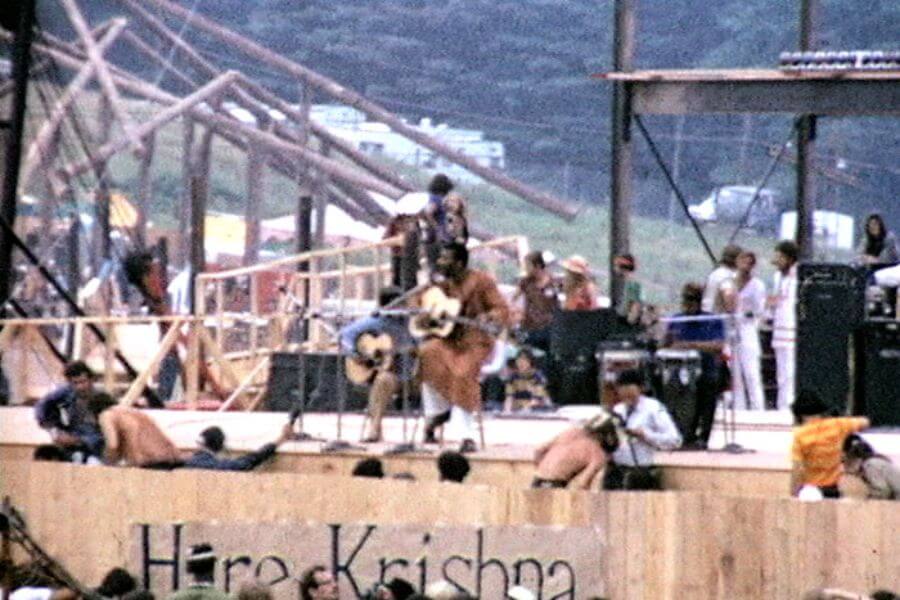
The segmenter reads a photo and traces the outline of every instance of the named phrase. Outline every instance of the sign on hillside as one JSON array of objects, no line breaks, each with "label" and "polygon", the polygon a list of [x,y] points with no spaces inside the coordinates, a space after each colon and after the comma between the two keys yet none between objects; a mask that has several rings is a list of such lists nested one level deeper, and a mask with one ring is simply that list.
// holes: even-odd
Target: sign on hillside
[{"label": "sign on hillside", "polygon": [[192,544],[209,543],[216,555],[215,587],[233,593],[244,579],[255,578],[271,585],[276,600],[299,599],[299,581],[304,570],[320,563],[337,576],[343,599],[361,598],[376,584],[398,577],[408,580],[418,589],[442,579],[483,600],[505,599],[505,590],[514,585],[526,586],[540,600],[579,599],[603,595],[602,569],[603,551],[602,537],[597,529],[523,526],[486,527],[275,523],[208,523],[134,525],[130,567],[158,597],[191,584],[184,565]]}]

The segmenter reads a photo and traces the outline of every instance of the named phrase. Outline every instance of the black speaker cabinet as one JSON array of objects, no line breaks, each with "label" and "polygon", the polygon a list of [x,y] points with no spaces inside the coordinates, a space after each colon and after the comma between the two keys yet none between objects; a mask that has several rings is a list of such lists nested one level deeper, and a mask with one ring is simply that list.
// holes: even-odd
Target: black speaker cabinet
[{"label": "black speaker cabinet", "polygon": [[333,412],[338,410],[341,394],[344,399],[344,411],[355,411],[364,409],[367,404],[367,392],[365,388],[354,386],[347,381],[343,374],[343,369],[336,354],[326,353],[273,353],[271,361],[265,403],[268,411],[288,411],[295,407],[295,403],[301,398],[305,400],[304,409],[309,412]]},{"label": "black speaker cabinet", "polygon": [[873,426],[900,426],[900,324],[896,321],[867,322],[861,329],[856,337],[855,357],[855,412],[869,417]]},{"label": "black speaker cabinet", "polygon": [[865,276],[861,271],[846,264],[801,264],[798,269],[797,308],[796,391],[807,389],[814,391],[835,410],[841,412],[845,410],[850,389],[849,352],[849,339],[861,325],[864,317],[864,302]]}]

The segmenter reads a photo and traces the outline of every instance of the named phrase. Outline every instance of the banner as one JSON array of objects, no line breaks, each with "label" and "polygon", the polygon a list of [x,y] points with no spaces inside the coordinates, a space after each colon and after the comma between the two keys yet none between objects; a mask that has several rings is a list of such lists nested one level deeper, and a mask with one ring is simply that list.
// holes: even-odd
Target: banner
[{"label": "banner", "polygon": [[430,583],[443,579],[476,598],[504,600],[507,588],[519,584],[533,591],[537,600],[581,599],[604,595],[601,565],[604,557],[601,531],[588,528],[520,526],[480,527],[342,524],[258,523],[137,524],[133,528],[130,568],[158,598],[192,583],[184,565],[193,544],[210,543],[216,556],[215,587],[228,592],[236,591],[242,581],[253,577],[271,585],[276,600],[300,599],[299,582],[305,569],[321,564],[336,576],[343,600],[363,597],[377,583],[403,577],[421,592]]}]

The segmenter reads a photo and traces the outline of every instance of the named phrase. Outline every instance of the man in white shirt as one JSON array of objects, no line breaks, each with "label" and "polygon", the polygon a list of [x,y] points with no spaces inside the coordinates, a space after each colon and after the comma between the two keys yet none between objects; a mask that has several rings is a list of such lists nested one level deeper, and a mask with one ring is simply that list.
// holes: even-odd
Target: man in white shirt
[{"label": "man in white shirt", "polygon": [[680,446],[682,439],[680,434],[665,406],[656,399],[642,395],[644,380],[642,373],[637,370],[626,370],[619,374],[615,385],[617,402],[612,410],[621,419],[626,437],[615,451],[606,467],[603,480],[603,490],[639,489],[637,485],[629,485],[629,481],[646,481],[647,468],[653,465],[654,454],[656,450],[672,450]]},{"label": "man in white shirt", "polygon": [[765,406],[760,364],[761,350],[758,326],[759,318],[765,313],[766,291],[765,284],[752,274],[757,260],[754,252],[742,251],[737,260],[735,321],[736,336],[735,351],[731,359],[733,395],[737,407],[744,403],[750,410],[762,410]]},{"label": "man in white shirt", "polygon": [[778,386],[777,407],[780,411],[793,405],[794,396],[796,345],[797,262],[799,255],[799,247],[789,239],[777,243],[772,263],[777,269],[774,280],[773,296],[768,301],[773,310],[773,331],[772,346],[775,352]]},{"label": "man in white shirt", "polygon": [[737,272],[736,261],[742,250],[738,245],[729,244],[723,249],[719,265],[709,275],[705,285],[701,307],[702,311],[709,313],[715,313],[730,312],[734,294],[734,279]]}]

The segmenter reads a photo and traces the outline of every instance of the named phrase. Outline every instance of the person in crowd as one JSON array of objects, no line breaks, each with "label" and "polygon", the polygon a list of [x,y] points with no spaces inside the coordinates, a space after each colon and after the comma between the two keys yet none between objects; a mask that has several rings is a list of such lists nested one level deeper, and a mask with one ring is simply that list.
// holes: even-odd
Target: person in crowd
[{"label": "person in crowd", "polygon": [[681,444],[682,438],[665,406],[657,400],[643,394],[644,376],[639,370],[625,370],[618,375],[615,384],[615,404],[612,409],[624,430],[625,438],[613,452],[604,474],[603,489],[608,490],[635,489],[644,488],[653,489],[657,482],[649,481],[646,470],[654,464],[654,454],[657,449],[673,450]]},{"label": "person in crowd", "polygon": [[532,484],[532,488],[556,488],[589,489],[594,478],[607,463],[609,457],[618,447],[620,442],[614,415],[605,409],[599,414],[582,425],[567,429],[535,450],[534,459],[536,470]]},{"label": "person in crowd", "polygon": [[100,458],[103,452],[103,436],[97,423],[88,410],[88,403],[97,393],[94,387],[94,375],[90,368],[82,361],[76,361],[67,364],[64,369],[66,384],[48,394],[35,405],[35,416],[39,426],[50,433],[53,443],[61,448],[70,460],[80,458],[85,461],[89,456]]},{"label": "person in crowd", "polygon": [[137,583],[134,577],[126,570],[120,567],[114,567],[104,577],[100,585],[96,590],[97,594],[105,598],[121,598],[133,591],[137,588]]},{"label": "person in crowd", "polygon": [[270,586],[257,579],[249,579],[242,582],[239,587],[236,596],[236,600],[273,600],[274,597]]},{"label": "person in crowd", "polygon": [[506,600],[535,600],[535,594],[524,586],[516,585],[509,588],[506,593]]},{"label": "person in crowd", "polygon": [[447,213],[444,201],[446,197],[454,188],[452,181],[444,173],[438,173],[431,180],[428,186],[429,199],[422,213],[422,217],[425,225],[424,230],[424,242],[427,261],[430,268],[434,270],[436,266],[441,247],[450,241],[447,228]]},{"label": "person in crowd", "polygon": [[778,391],[777,398],[777,409],[782,410],[788,408],[794,401],[796,336],[797,268],[799,248],[793,241],[785,240],[777,244],[772,262],[777,270],[774,277],[773,295],[769,297],[768,304],[773,311],[773,327],[772,346],[775,353]]},{"label": "person in crowd", "polygon": [[383,238],[387,239],[403,235],[404,244],[391,247],[391,260],[392,284],[398,288],[404,285],[402,263],[405,253],[405,241],[410,235],[417,245],[421,236],[421,229],[419,223],[419,211],[412,209],[406,209],[402,201],[398,203],[397,214],[392,217],[387,224]]},{"label": "person in crowd", "polygon": [[523,297],[524,310],[520,326],[525,335],[525,343],[548,352],[550,343],[550,331],[555,312],[559,309],[558,289],[555,281],[547,270],[543,253],[539,251],[532,251],[526,255],[524,260],[525,268],[525,276],[519,280],[512,301],[516,302]]},{"label": "person in crowd", "polygon": [[841,456],[843,443],[847,436],[869,427],[869,419],[864,417],[828,417],[829,408],[816,392],[802,389],[792,407],[796,425],[793,432],[791,454],[792,460],[791,483],[790,491],[793,496],[806,486],[817,487],[825,498],[840,498],[839,482],[842,472]]},{"label": "person in crowd", "polygon": [[323,565],[314,565],[303,572],[300,579],[300,594],[301,600],[339,600],[339,590],[337,582],[331,572],[326,569]]},{"label": "person in crowd", "polygon": [[462,483],[468,475],[471,469],[469,461],[463,454],[453,451],[444,451],[439,456],[437,460],[437,466],[439,473],[439,480],[457,483]]},{"label": "person in crowd", "polygon": [[444,201],[444,205],[446,213],[446,235],[447,241],[462,244],[466,244],[469,237],[468,224],[468,207],[467,202],[463,196],[455,192],[449,192]]},{"label": "person in crowd", "polygon": [[675,314],[667,329],[664,345],[670,348],[699,351],[701,358],[701,373],[697,381],[697,405],[692,422],[683,433],[685,449],[706,449],[711,435],[718,397],[727,384],[727,371],[722,356],[725,340],[725,330],[723,319],[702,310],[703,287],[695,283],[688,283],[683,287],[681,296],[682,312]]},{"label": "person in crowd", "polygon": [[439,580],[428,585],[425,590],[425,596],[431,600],[469,600],[473,597],[465,592],[460,591],[454,584],[447,580]]},{"label": "person in crowd", "polygon": [[375,478],[380,479],[384,478],[385,474],[382,462],[376,458],[366,458],[357,462],[352,471],[352,476],[357,477]]},{"label": "person in crowd", "polygon": [[635,278],[636,262],[634,256],[630,254],[622,254],[614,257],[613,262],[614,272],[624,280],[620,296],[615,303],[617,314],[627,322],[632,325],[640,323],[642,314],[643,302],[641,284]]},{"label": "person in crowd", "polygon": [[856,433],[846,436],[842,447],[844,472],[857,476],[867,485],[869,498],[878,499],[900,500],[900,468],[884,455],[876,453],[870,444]]},{"label": "person in crowd", "polygon": [[874,264],[892,264],[900,262],[900,255],[894,233],[888,230],[881,215],[876,212],[867,217],[864,227],[863,235],[856,250],[858,262],[865,265]]},{"label": "person in crowd", "polygon": [[762,410],[765,406],[761,372],[761,348],[759,334],[759,319],[764,315],[766,300],[765,284],[753,274],[756,263],[756,255],[751,251],[742,251],[737,260],[737,274],[735,278],[736,295],[735,316],[735,342],[732,354],[732,387],[736,407],[743,401],[747,408],[753,410]]},{"label": "person in crowd", "polygon": [[89,404],[89,410],[99,424],[105,441],[104,462],[111,465],[122,464],[129,466],[168,470],[182,466],[182,461],[178,451],[174,444],[148,415],[140,410],[118,405],[106,394],[97,394]]},{"label": "person in crowd", "polygon": [[591,279],[590,267],[588,261],[580,255],[573,255],[560,263],[564,271],[563,290],[565,298],[563,309],[568,310],[592,310],[597,308],[597,290]]},{"label": "person in crowd", "polygon": [[186,570],[193,580],[191,584],[185,588],[175,592],[169,596],[168,600],[228,600],[229,596],[214,587],[214,575],[217,558],[211,545],[207,543],[202,543],[191,546],[186,562]]},{"label": "person in crowd", "polygon": [[233,459],[221,456],[225,449],[225,435],[222,429],[217,426],[208,427],[201,432],[198,442],[200,449],[184,462],[184,468],[230,471],[250,471],[259,466],[275,454],[279,446],[293,437],[293,430],[291,424],[285,424],[278,438],[273,442],[265,444],[258,450]]},{"label": "person in crowd", "polygon": [[[437,270],[443,276],[439,286],[448,297],[461,301],[461,317],[484,325],[458,323],[447,337],[431,337],[420,345],[420,364],[423,406],[427,421],[425,431],[425,443],[435,443],[435,428],[450,420],[451,413],[462,432],[461,451],[470,452],[476,449],[474,411],[479,410],[481,404],[480,371],[482,365],[494,349],[495,343],[489,329],[506,326],[509,318],[509,309],[493,278],[488,273],[468,268],[468,251],[464,245],[451,243],[443,247],[437,262]],[[427,321],[432,316],[425,314],[417,318]]]},{"label": "person in crowd", "polygon": [[[401,390],[401,385],[411,382],[414,372],[414,341],[409,332],[407,317],[397,314],[376,314],[358,319],[345,327],[340,332],[341,351],[348,356],[372,363],[372,374],[369,381],[368,406],[368,432],[363,440],[368,443],[381,441],[383,437],[382,424],[383,417],[395,395]],[[378,336],[384,334],[390,336],[393,346],[393,353],[377,363],[373,363],[372,357],[361,357],[356,343],[363,334]],[[395,301],[401,294],[399,288],[387,287],[380,290],[378,299],[379,307],[385,307]]]},{"label": "person in crowd", "polygon": [[407,600],[415,596],[415,589],[409,581],[401,578],[394,578],[386,583],[376,583],[370,591],[362,597],[366,600]]},{"label": "person in crowd", "polygon": [[551,402],[546,387],[546,378],[542,372],[535,367],[533,354],[527,349],[521,349],[513,362],[513,369],[506,378],[505,385],[505,397],[504,412],[516,412],[551,407]]},{"label": "person in crowd", "polygon": [[734,281],[737,271],[737,259],[742,250],[738,245],[730,244],[723,249],[719,264],[709,275],[704,288],[701,309],[707,313],[718,313],[729,312],[733,309],[734,293]]}]

